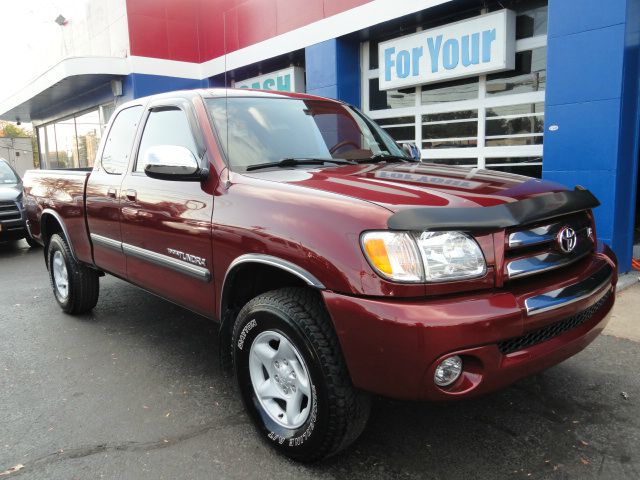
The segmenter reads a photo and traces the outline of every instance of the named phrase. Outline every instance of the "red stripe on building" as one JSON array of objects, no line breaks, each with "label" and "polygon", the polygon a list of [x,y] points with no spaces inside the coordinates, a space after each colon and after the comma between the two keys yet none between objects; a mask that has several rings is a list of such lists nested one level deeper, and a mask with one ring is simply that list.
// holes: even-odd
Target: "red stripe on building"
[{"label": "red stripe on building", "polygon": [[[241,2],[234,0],[127,0],[127,10],[131,55],[192,62],[203,62],[224,55],[226,46],[227,53],[249,46],[367,3],[372,0],[248,0]],[[225,38],[225,19],[226,23],[226,43]]]}]

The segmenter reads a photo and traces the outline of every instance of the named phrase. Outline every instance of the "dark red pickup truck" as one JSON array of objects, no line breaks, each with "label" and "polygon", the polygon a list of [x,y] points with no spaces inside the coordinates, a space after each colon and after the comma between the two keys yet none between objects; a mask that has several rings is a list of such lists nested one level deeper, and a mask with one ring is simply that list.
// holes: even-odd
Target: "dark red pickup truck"
[{"label": "dark red pickup truck", "polygon": [[405,153],[380,127],[350,105],[312,96],[251,91],[201,90],[166,94],[133,101],[119,108],[107,128],[92,171],[29,171],[24,182],[26,211],[31,235],[42,243],[55,298],[65,312],[77,314],[91,310],[98,302],[99,277],[108,272],[220,323],[222,361],[233,368],[245,406],[261,432],[276,448],[295,459],[309,461],[329,456],[350,444],[363,430],[369,411],[369,393],[411,400],[452,400],[489,392],[563,361],[588,345],[603,329],[614,301],[617,271],[614,253],[597,239],[591,209],[599,204],[589,191],[504,173],[423,163]]}]

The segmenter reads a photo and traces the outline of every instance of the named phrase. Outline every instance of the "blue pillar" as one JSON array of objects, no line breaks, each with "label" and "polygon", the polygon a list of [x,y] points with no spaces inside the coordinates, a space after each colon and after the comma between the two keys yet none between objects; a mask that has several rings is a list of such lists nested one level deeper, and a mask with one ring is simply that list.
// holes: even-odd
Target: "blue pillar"
[{"label": "blue pillar", "polygon": [[346,37],[328,40],[305,48],[306,91],[310,94],[332,98],[344,101],[356,106],[360,107],[360,69],[359,46],[358,38]]},{"label": "blue pillar", "polygon": [[209,88],[209,79],[199,80],[175,77],[133,73],[125,77],[123,83],[123,87],[124,99],[129,100],[139,98],[150,95],[178,90],[202,88]]},{"label": "blue pillar", "polygon": [[628,271],[631,267],[640,127],[640,0],[549,0],[548,50],[543,177],[569,185],[580,184],[591,190],[603,204],[595,210],[598,236],[611,246],[619,257],[621,271]]}]

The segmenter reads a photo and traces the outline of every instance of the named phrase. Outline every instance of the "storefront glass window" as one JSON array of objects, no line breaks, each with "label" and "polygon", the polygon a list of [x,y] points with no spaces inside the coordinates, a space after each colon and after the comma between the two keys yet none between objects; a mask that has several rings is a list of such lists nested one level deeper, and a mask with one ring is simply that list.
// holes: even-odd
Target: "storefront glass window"
[{"label": "storefront glass window", "polygon": [[98,111],[95,110],[75,118],[76,125],[77,141],[79,162],[79,166],[84,167],[89,167],[93,166],[101,136],[101,126]]},{"label": "storefront glass window", "polygon": [[455,148],[463,148],[476,147],[478,131],[477,110],[472,111],[448,112],[444,114],[426,115],[422,116],[422,127],[423,149]]},{"label": "storefront glass window", "polygon": [[486,117],[489,118],[495,117],[496,118],[509,118],[515,116],[528,116],[532,115],[539,116],[544,114],[544,103],[538,102],[538,103],[503,106],[490,107],[486,109]]},{"label": "storefront glass window", "polygon": [[487,76],[487,95],[502,95],[540,91],[545,90],[546,82],[546,47],[532,50],[516,53],[516,70]]},{"label": "storefront glass window", "polygon": [[516,39],[528,38],[540,35],[547,35],[547,21],[548,9],[546,0],[518,2],[507,8],[511,8],[515,10],[517,15],[516,20]]},{"label": "storefront glass window", "polygon": [[113,105],[107,105],[96,109],[37,128],[42,168],[84,168],[93,166],[104,127],[113,112]]},{"label": "storefront glass window", "polygon": [[499,107],[487,110],[486,130],[486,146],[531,145],[542,145],[544,126],[543,104],[538,103],[503,107]]},{"label": "storefront glass window", "polygon": [[473,78],[422,86],[421,99],[423,105],[446,102],[452,102],[477,98],[479,82],[478,77]]},{"label": "storefront glass window", "polygon": [[443,159],[433,158],[428,161],[438,164],[442,164],[456,166],[473,167],[477,165],[475,159],[469,158],[447,158]]},{"label": "storefront glass window", "polygon": [[511,157],[509,158],[487,158],[487,162],[486,167],[490,169],[505,172],[540,178],[542,174],[542,157]]},{"label": "storefront glass window", "polygon": [[486,133],[487,137],[499,135],[533,134],[543,134],[543,117],[520,117],[518,118],[511,118],[499,120],[492,119],[487,121],[486,128]]},{"label": "storefront glass window", "polygon": [[405,89],[381,91],[378,86],[379,84],[377,78],[369,80],[370,85],[369,89],[370,95],[369,102],[371,110],[377,110],[408,107],[415,107],[415,102],[416,90],[414,87]]},{"label": "storefront glass window", "polygon": [[398,117],[380,120],[379,125],[383,127],[385,131],[391,135],[398,143],[413,143],[415,140],[415,128],[416,120],[414,115],[409,117]]},{"label": "storefront glass window", "polygon": [[58,163],[60,168],[78,168],[78,158],[74,118],[59,122],[54,125],[56,138]]},{"label": "storefront glass window", "polygon": [[46,142],[47,146],[45,151],[47,152],[47,166],[50,168],[59,168],[56,142],[55,129],[54,124],[46,125]]},{"label": "storefront glass window", "polygon": [[40,161],[41,165],[47,165],[46,159],[48,152],[46,141],[46,127],[39,127],[35,130],[37,131],[38,149],[40,156]]},{"label": "storefront glass window", "polygon": [[100,115],[101,131],[103,131],[106,126],[111,118],[115,110],[115,104],[108,104],[100,107]]}]

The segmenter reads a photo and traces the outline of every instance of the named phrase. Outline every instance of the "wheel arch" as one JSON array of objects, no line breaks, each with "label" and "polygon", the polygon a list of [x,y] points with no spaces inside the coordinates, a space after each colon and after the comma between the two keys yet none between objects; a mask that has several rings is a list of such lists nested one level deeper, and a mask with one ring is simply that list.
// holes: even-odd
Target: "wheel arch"
[{"label": "wheel arch", "polygon": [[44,247],[44,252],[45,258],[47,258],[49,241],[52,235],[58,233],[62,233],[67,241],[72,256],[74,260],[78,261],[74,247],[63,219],[57,212],[51,209],[44,209],[40,218],[40,224],[41,236]]},{"label": "wheel arch", "polygon": [[219,313],[220,325],[220,357],[222,365],[226,369],[231,366],[231,339],[233,324],[238,312],[249,300],[262,293],[281,288],[299,286],[322,290],[326,288],[322,282],[312,274],[294,263],[277,257],[264,254],[246,254],[237,258],[231,263],[226,271],[220,295]]}]

